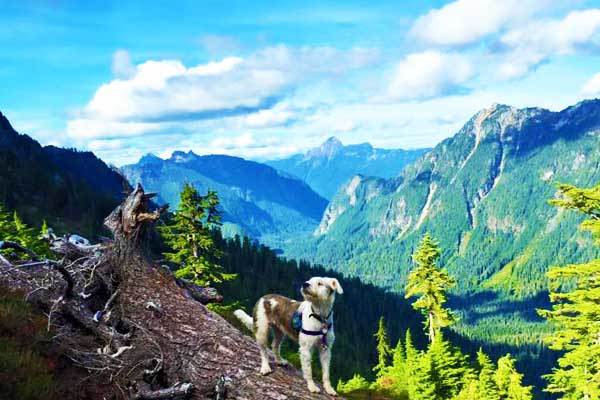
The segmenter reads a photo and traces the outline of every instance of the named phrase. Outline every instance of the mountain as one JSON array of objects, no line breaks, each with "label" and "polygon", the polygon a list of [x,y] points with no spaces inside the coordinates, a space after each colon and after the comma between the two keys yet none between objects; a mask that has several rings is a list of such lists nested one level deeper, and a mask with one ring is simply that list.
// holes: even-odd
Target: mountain
[{"label": "mountain", "polygon": [[327,201],[314,192],[307,184],[297,178],[263,164],[225,155],[214,155],[200,156],[190,152],[175,151],[169,159],[164,160],[150,154],[143,157],[136,164],[125,166],[121,169],[133,184],[139,182],[148,190],[159,192],[159,203],[169,203],[174,209],[178,203],[180,190],[185,182],[191,183],[204,192],[209,189],[217,191],[222,205],[226,231],[242,232],[273,246],[277,246],[286,238],[291,238],[297,234],[310,232],[316,228],[324,210],[327,205]]},{"label": "mountain", "polygon": [[310,150],[304,154],[297,154],[285,159],[268,161],[267,164],[301,178],[305,181],[318,193],[329,200],[334,196],[338,188],[356,174],[386,178],[397,176],[404,167],[413,162],[430,149],[405,150],[401,149],[384,149],[374,148],[368,143],[357,144],[344,146],[337,138],[331,137],[320,146]]},{"label": "mountain", "polygon": [[0,203],[8,208],[17,210],[28,223],[39,226],[44,218],[48,220],[49,225],[59,230],[68,228],[89,236],[101,232],[101,218],[119,202],[128,183],[119,173],[108,166],[91,153],[59,148],[51,146],[43,147],[36,141],[28,136],[16,132],[6,117],[0,113],[0,172]]},{"label": "mountain", "polygon": [[554,195],[556,182],[565,182],[583,186],[593,185],[600,180],[600,101],[593,99],[558,112],[535,108],[518,109],[503,105],[496,105],[476,113],[453,138],[446,139],[395,178],[383,179],[358,175],[349,180],[338,192],[329,205],[313,237],[316,260],[351,274],[365,276],[371,281],[391,287],[402,281],[411,265],[410,256],[416,242],[428,230],[438,239],[445,250],[444,260],[450,271],[465,280],[465,288],[484,286],[491,288],[500,288],[524,295],[534,294],[546,287],[543,274],[549,264],[571,261],[586,257],[587,236],[576,229],[578,219],[551,206],[546,202]]},{"label": "mountain", "polygon": [[577,230],[582,218],[575,213],[558,209],[547,202],[555,196],[557,183],[561,182],[589,188],[600,181],[600,100],[588,100],[558,112],[537,108],[519,109],[504,105],[495,105],[479,112],[468,121],[456,135],[443,141],[395,178],[383,179],[358,175],[349,180],[338,192],[327,208],[319,226],[308,241],[295,243],[283,250],[290,258],[312,256],[309,260],[396,292],[403,292],[407,274],[413,266],[411,255],[423,234],[428,231],[439,241],[443,252],[440,263],[456,278],[458,285],[449,302],[459,315],[461,321],[453,328],[455,332],[487,346],[513,345],[519,348],[521,353],[532,355],[548,363],[532,364],[547,370],[552,364],[544,354],[540,339],[551,329],[536,313],[536,308],[548,308],[546,272],[551,265],[562,265],[600,257],[597,248],[592,247],[590,234]]}]

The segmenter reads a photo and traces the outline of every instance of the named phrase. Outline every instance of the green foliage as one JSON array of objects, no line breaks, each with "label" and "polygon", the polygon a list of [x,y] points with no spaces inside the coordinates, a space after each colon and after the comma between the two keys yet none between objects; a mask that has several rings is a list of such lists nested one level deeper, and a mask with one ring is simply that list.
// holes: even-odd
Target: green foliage
[{"label": "green foliage", "polygon": [[363,377],[359,374],[354,374],[352,378],[345,382],[343,380],[339,380],[337,386],[337,392],[342,395],[345,394],[357,391],[361,391],[368,390],[371,384]]},{"label": "green foliage", "polygon": [[[36,234],[35,230],[23,222],[15,210],[11,216],[0,203],[0,240],[14,241],[44,257],[51,257],[48,243],[42,239],[41,235]],[[3,253],[11,257],[27,257],[27,255],[21,253],[17,253],[11,250],[2,250]],[[47,228],[46,221],[42,227],[42,231]]]},{"label": "green foliage", "polygon": [[407,281],[405,298],[409,298],[415,296],[419,297],[413,304],[414,308],[421,311],[426,318],[425,323],[428,329],[429,340],[433,342],[440,329],[450,325],[454,322],[455,318],[452,312],[443,306],[447,299],[446,292],[455,285],[455,281],[446,271],[439,268],[436,263],[439,258],[441,253],[438,245],[427,232],[423,238],[413,257],[417,267],[410,273]]},{"label": "green foliage", "polygon": [[221,217],[218,209],[219,201],[216,192],[210,191],[205,195],[200,195],[192,185],[186,184],[181,192],[179,206],[172,219],[159,229],[165,242],[173,251],[163,253],[165,258],[181,266],[175,273],[177,277],[189,280],[198,285],[205,286],[235,278],[235,274],[227,274],[217,262],[222,255],[222,251],[215,244],[211,230],[221,224]]},{"label": "green foliage", "polygon": [[[547,377],[549,384],[546,390],[552,393],[560,393],[563,399],[600,399],[600,326],[599,322],[600,310],[600,259],[595,259],[586,263],[552,267],[548,272],[550,284],[550,299],[554,304],[551,310],[540,310],[540,314],[551,322],[555,331],[545,339],[551,348],[562,351],[563,355],[558,361],[558,365]],[[600,245],[600,185],[587,189],[582,189],[569,185],[560,185],[559,189],[563,197],[551,202],[556,206],[577,210],[588,216],[588,219],[581,224],[582,229],[590,231],[596,243]]]},{"label": "green foliage", "polygon": [[388,343],[387,333],[385,329],[384,320],[382,316],[379,320],[377,333],[374,335],[377,341],[377,348],[378,361],[377,365],[373,369],[373,371],[376,372],[378,377],[385,373],[388,365],[389,360],[389,356],[391,353],[390,347]]},{"label": "green foliage", "polygon": [[52,372],[49,367],[50,363],[41,353],[38,343],[43,340],[46,324],[44,318],[34,313],[30,305],[23,300],[23,294],[15,293],[4,287],[0,287],[0,396],[4,399],[35,400],[52,398],[55,389],[52,377]]}]

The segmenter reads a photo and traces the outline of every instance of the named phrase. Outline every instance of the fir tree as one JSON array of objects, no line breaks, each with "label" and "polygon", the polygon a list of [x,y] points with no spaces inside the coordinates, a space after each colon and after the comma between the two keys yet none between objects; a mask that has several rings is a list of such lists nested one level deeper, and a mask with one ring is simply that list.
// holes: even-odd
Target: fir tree
[{"label": "fir tree", "polygon": [[436,375],[433,363],[431,359],[427,353],[425,353],[420,355],[418,361],[409,377],[408,386],[409,400],[428,400],[439,399],[436,395]]},{"label": "fir tree", "polygon": [[446,327],[453,323],[455,319],[453,313],[448,309],[444,307],[446,300],[446,292],[455,285],[455,280],[444,270],[437,267],[436,263],[440,255],[440,250],[438,245],[428,233],[426,233],[413,256],[413,258],[417,266],[410,273],[407,281],[405,298],[409,298],[415,296],[419,297],[413,304],[414,308],[421,311],[426,317],[425,325],[426,325],[430,342],[434,341],[436,335],[442,327]]},{"label": "fir tree", "polygon": [[532,386],[523,386],[522,381],[523,375],[516,371],[515,360],[508,354],[499,359],[497,369],[495,376],[496,385],[498,388],[498,394],[500,399],[505,400],[530,400],[533,398],[531,393],[532,391]]},{"label": "fir tree", "polygon": [[448,399],[457,395],[463,387],[464,383],[473,378],[474,373],[467,363],[467,357],[450,343],[440,334],[434,342],[430,345],[427,353],[431,359],[437,374],[436,387],[436,393],[439,399]]},{"label": "fir tree", "polygon": [[[550,284],[550,299],[554,304],[551,310],[539,310],[540,314],[551,322],[556,330],[546,338],[550,348],[564,352],[558,362],[558,366],[545,378],[550,382],[546,389],[550,393],[560,393],[563,399],[573,400],[578,399],[591,400],[600,398],[600,326],[599,322],[600,310],[600,259],[594,259],[587,263],[570,265],[559,267],[552,267],[547,274]],[[569,185],[560,185],[559,189],[563,197],[550,203],[563,208],[577,210],[590,217],[580,225],[582,229],[590,231],[596,244],[600,244],[600,185],[587,189],[582,189]]]},{"label": "fir tree", "polygon": [[381,377],[386,371],[388,366],[389,360],[389,356],[391,352],[388,342],[387,334],[383,317],[380,317],[378,325],[378,329],[374,336],[375,336],[377,342],[377,346],[378,364],[372,369],[377,373],[377,377]]},{"label": "fir tree", "polygon": [[498,389],[496,385],[494,365],[488,356],[480,349],[477,354],[477,363],[479,368],[478,387],[479,399],[484,400],[500,400]]},{"label": "fir tree", "polygon": [[176,272],[176,276],[190,281],[201,286],[206,286],[212,283],[233,279],[236,275],[224,273],[218,261],[222,255],[221,251],[216,245],[210,230],[221,225],[221,217],[218,208],[219,202],[216,192],[210,191],[205,195],[200,195],[196,189],[190,184],[185,184],[180,196],[180,203],[171,221],[167,222],[160,230],[162,236],[167,244],[171,247],[172,251],[164,253],[166,259],[182,266]]}]

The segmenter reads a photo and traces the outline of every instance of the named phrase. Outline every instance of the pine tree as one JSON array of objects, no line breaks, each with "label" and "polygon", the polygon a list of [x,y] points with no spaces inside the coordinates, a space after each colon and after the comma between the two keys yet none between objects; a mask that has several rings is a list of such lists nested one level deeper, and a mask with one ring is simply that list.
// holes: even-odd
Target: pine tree
[{"label": "pine tree", "polygon": [[497,386],[496,386],[494,365],[488,356],[480,349],[477,354],[477,363],[479,368],[478,387],[479,399],[484,400],[498,400],[500,399]]},{"label": "pine tree", "polygon": [[495,374],[495,380],[498,391],[499,398],[503,400],[530,400],[533,398],[531,393],[532,391],[532,386],[523,386],[522,381],[523,375],[516,371],[515,360],[508,354],[499,359],[496,373]]},{"label": "pine tree", "polygon": [[[558,362],[558,366],[545,378],[550,382],[545,391],[562,394],[562,399],[574,400],[578,399],[591,400],[600,398],[600,326],[598,322],[600,314],[600,259],[594,259],[587,263],[553,267],[547,273],[550,285],[550,299],[554,304],[551,310],[539,310],[540,314],[551,322],[555,329],[546,339],[550,348],[564,352]],[[577,210],[590,217],[580,225],[582,229],[590,231],[596,244],[600,244],[600,185],[587,189],[582,189],[569,185],[558,186],[563,198],[551,200],[551,204],[564,208]]]},{"label": "pine tree", "polygon": [[428,354],[424,353],[419,356],[418,361],[414,369],[409,376],[408,386],[409,400],[431,400],[438,399],[436,392],[436,372],[432,361]]},{"label": "pine tree", "polygon": [[386,371],[388,367],[389,361],[389,356],[391,353],[390,348],[388,342],[387,334],[383,317],[380,317],[378,325],[378,329],[374,336],[375,336],[377,343],[377,347],[378,363],[373,369],[376,373],[378,378],[382,376]]},{"label": "pine tree", "polygon": [[460,391],[465,383],[474,377],[474,372],[469,366],[467,362],[467,357],[457,348],[450,343],[440,334],[437,338],[429,347],[427,352],[432,361],[434,367],[437,374],[436,387],[436,393],[439,399],[448,399],[457,395]]},{"label": "pine tree", "polygon": [[185,184],[180,196],[180,203],[171,221],[159,229],[161,234],[167,244],[171,247],[172,251],[164,253],[165,258],[182,266],[176,272],[176,276],[190,281],[201,286],[206,286],[212,283],[233,279],[236,275],[224,273],[218,261],[222,254],[215,242],[210,230],[221,225],[221,217],[218,209],[219,201],[216,192],[210,191],[205,195],[200,195],[196,189],[190,184]]},{"label": "pine tree", "polygon": [[444,270],[437,267],[436,262],[440,255],[440,250],[438,245],[428,233],[426,233],[412,258],[418,266],[410,272],[407,282],[405,298],[409,298],[415,296],[419,297],[413,304],[414,308],[421,311],[426,317],[425,325],[426,325],[430,342],[434,341],[436,335],[441,328],[449,326],[454,322],[455,318],[452,312],[443,306],[446,301],[446,292],[455,285],[455,280]]}]

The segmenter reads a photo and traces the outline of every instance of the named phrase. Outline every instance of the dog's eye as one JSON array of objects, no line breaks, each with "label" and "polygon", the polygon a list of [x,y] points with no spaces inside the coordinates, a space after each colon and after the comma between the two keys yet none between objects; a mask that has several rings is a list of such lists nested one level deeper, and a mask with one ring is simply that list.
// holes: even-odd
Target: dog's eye
[{"label": "dog's eye", "polygon": [[319,281],[318,286],[322,286],[322,283],[320,282]]}]

